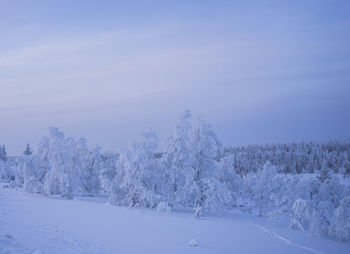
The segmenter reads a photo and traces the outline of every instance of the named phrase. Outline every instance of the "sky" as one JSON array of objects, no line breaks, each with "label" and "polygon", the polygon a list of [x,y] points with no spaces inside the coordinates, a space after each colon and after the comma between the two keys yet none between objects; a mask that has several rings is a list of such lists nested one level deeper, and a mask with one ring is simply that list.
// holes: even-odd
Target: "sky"
[{"label": "sky", "polygon": [[189,109],[209,122],[223,144],[227,146],[268,143],[315,141],[350,139],[350,1],[333,0],[285,1],[124,1],[36,0],[32,1],[0,0],[0,144],[5,144],[9,155],[21,154],[27,142],[35,149],[42,136],[47,135],[49,126],[59,127],[67,136],[86,137],[90,145],[99,145],[105,150],[114,150],[126,145],[143,131],[151,129],[156,131],[160,139],[171,133],[182,110]]}]

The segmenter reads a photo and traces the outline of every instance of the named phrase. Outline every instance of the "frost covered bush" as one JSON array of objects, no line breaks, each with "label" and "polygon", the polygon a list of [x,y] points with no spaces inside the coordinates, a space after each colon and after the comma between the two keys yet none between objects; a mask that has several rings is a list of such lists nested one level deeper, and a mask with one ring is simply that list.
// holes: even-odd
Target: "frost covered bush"
[{"label": "frost covered bush", "polygon": [[159,186],[161,185],[159,178],[161,174],[155,155],[156,150],[158,146],[158,140],[154,132],[150,131],[142,134],[139,140],[132,143],[129,149],[120,152],[119,159],[117,165],[118,174],[113,186],[110,200],[114,203],[126,205],[132,207],[144,207],[155,208],[160,200]]},{"label": "frost covered bush", "polygon": [[39,160],[37,156],[29,155],[25,155],[18,160],[18,166],[20,174],[18,174],[16,178],[17,180],[17,185],[19,185],[23,184],[23,188],[25,191],[37,193],[42,193],[43,191],[43,183],[45,172],[41,170],[40,169],[39,164]]},{"label": "frost covered bush", "polygon": [[292,228],[300,230],[305,231],[309,230],[312,213],[312,207],[309,201],[300,198],[296,200],[295,201],[293,205],[290,217],[291,221],[291,226]]},{"label": "frost covered bush", "polygon": [[45,176],[43,189],[46,194],[51,195],[61,195],[70,199],[73,197],[73,192],[70,179],[65,173],[59,172],[60,171],[55,169],[50,171]]},{"label": "frost covered bush", "polygon": [[41,172],[45,172],[45,176],[43,182],[45,193],[50,194],[60,195],[71,198],[75,194],[85,195],[96,194],[100,188],[99,185],[98,176],[101,165],[101,155],[98,148],[92,150],[87,147],[85,138],[77,140],[67,137],[56,128],[50,128],[50,132],[48,137],[44,137],[39,145],[39,161],[38,166]]},{"label": "frost covered bush", "polygon": [[264,216],[269,214],[273,211],[276,216],[279,213],[283,214],[288,208],[291,192],[285,189],[288,180],[286,176],[277,172],[277,168],[267,161],[264,166],[261,170],[256,173],[251,173],[247,175],[244,179],[244,191],[248,198],[252,199],[256,206],[258,210],[258,216]]},{"label": "frost covered bush", "polygon": [[[347,224],[346,219],[342,220],[342,215],[346,213],[346,199],[342,199],[347,188],[345,185],[340,183],[336,176],[332,177],[327,177],[327,179],[321,179],[313,175],[306,178],[301,178],[298,184],[298,191],[297,196],[302,197],[297,199],[294,204],[290,213],[291,227],[296,229],[308,231],[313,235],[321,237],[328,236],[332,236],[339,240],[350,240],[349,238],[346,238],[346,227]],[[342,233],[345,237],[341,237]]]},{"label": "frost covered bush", "polygon": [[350,196],[348,196],[343,198],[340,202],[340,204],[334,212],[335,220],[332,224],[329,229],[329,235],[340,241],[349,241],[350,239]]},{"label": "frost covered bush", "polygon": [[120,155],[112,152],[105,152],[101,157],[102,162],[101,167],[99,171],[98,179],[100,184],[100,186],[104,191],[106,193],[112,193],[113,189],[114,181],[117,174],[117,172],[116,165]]},{"label": "frost covered bush", "polygon": [[331,202],[327,201],[321,201],[316,207],[315,206],[311,215],[310,229],[310,233],[316,236],[322,237],[323,236],[328,236],[328,233],[330,225],[330,219],[332,215],[333,210],[333,206]]},{"label": "frost covered bush", "polygon": [[8,180],[9,178],[5,162],[2,160],[0,160],[0,179],[3,180]]},{"label": "frost covered bush", "polygon": [[35,193],[43,193],[43,186],[41,182],[34,177],[33,176],[29,176],[31,177],[26,178],[25,183],[24,181],[23,189],[28,192]]},{"label": "frost covered bush", "polygon": [[223,200],[227,203],[224,205],[228,208],[232,208],[236,206],[236,201],[238,197],[242,195],[241,190],[242,192],[242,179],[236,172],[234,168],[234,163],[235,159],[234,156],[230,155],[231,156],[224,157],[220,160],[217,171],[215,174],[216,179],[223,185],[225,185],[220,188],[222,191],[223,189],[227,191],[224,195],[230,195]]},{"label": "frost covered bush", "polygon": [[167,214],[171,212],[172,208],[170,206],[167,202],[161,201],[158,205],[156,210],[158,214],[159,213],[163,213]]}]

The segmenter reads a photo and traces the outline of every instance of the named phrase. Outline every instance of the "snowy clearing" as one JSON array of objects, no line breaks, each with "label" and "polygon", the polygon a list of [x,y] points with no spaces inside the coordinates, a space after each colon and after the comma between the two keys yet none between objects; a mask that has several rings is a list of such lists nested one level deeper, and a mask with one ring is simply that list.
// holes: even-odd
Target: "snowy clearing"
[{"label": "snowy clearing", "polygon": [[[304,232],[292,230],[284,226],[279,226],[255,216],[236,213],[224,218],[207,217],[199,219],[195,219],[192,214],[174,212],[168,215],[157,213],[153,210],[141,209],[132,209],[118,206],[106,205],[99,200],[95,201],[67,200],[42,196],[9,189],[0,189],[0,253],[48,253],[52,254],[59,253],[168,253],[327,253],[349,253],[350,244],[315,238],[309,236]],[[198,246],[189,247],[189,242],[194,239],[198,242]]]}]

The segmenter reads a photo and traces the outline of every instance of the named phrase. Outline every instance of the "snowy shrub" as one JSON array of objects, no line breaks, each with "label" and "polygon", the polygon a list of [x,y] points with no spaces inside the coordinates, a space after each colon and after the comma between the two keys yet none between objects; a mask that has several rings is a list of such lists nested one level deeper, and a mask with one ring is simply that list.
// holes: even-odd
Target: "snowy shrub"
[{"label": "snowy shrub", "polygon": [[42,193],[43,191],[43,186],[41,182],[34,177],[33,176],[29,176],[31,177],[26,178],[25,183],[24,181],[23,189],[28,192],[37,193]]},{"label": "snowy shrub", "polygon": [[114,183],[111,202],[122,204],[133,207],[148,207],[152,208],[156,207],[160,200],[160,195],[158,192],[159,186],[161,182],[158,177],[161,177],[161,173],[158,162],[154,155],[158,145],[158,141],[154,132],[150,131],[142,134],[139,141],[133,142],[129,149],[120,152],[120,157],[118,161],[118,166],[119,176]]},{"label": "snowy shrub", "polygon": [[289,198],[288,193],[290,192],[285,192],[284,189],[286,182],[286,177],[282,175],[277,173],[277,168],[267,161],[264,166],[261,170],[256,173],[251,173],[247,175],[244,179],[245,190],[247,195],[254,201],[258,209],[258,215],[262,216],[266,215],[272,211],[277,211],[282,213],[285,208],[286,204],[285,204]]},{"label": "snowy shrub", "polygon": [[33,155],[25,155],[18,160],[18,166],[19,170],[16,178],[17,184],[18,186],[22,186],[25,191],[37,193],[42,193],[43,191],[43,182],[45,173],[40,167],[40,162],[38,157]]},{"label": "snowy shrub", "polygon": [[335,219],[334,223],[330,226],[329,231],[329,235],[340,241],[350,241],[350,196],[348,196],[341,199],[339,207],[334,211]]},{"label": "snowy shrub", "polygon": [[330,218],[332,215],[333,207],[330,201],[321,201],[317,206],[316,208],[315,206],[311,215],[310,228],[311,235],[312,234],[316,236],[327,236],[330,224]]},{"label": "snowy shrub", "polygon": [[163,213],[167,214],[171,212],[172,209],[171,208],[167,202],[162,201],[162,202],[159,203],[156,210],[158,214],[159,213]]},{"label": "snowy shrub", "polygon": [[312,208],[310,202],[306,200],[300,198],[296,200],[295,199],[294,205],[293,205],[290,217],[291,221],[291,227],[300,230],[305,231],[309,230],[312,213]]},{"label": "snowy shrub", "polygon": [[4,161],[2,160],[0,160],[0,179],[3,180],[8,180],[9,178],[6,166]]},{"label": "snowy shrub", "polygon": [[45,176],[43,189],[44,193],[49,194],[47,195],[58,194],[60,193],[60,186],[59,175],[54,171],[49,171]]},{"label": "snowy shrub", "polygon": [[215,176],[219,181],[221,183],[224,185],[221,189],[222,190],[227,190],[226,194],[230,196],[225,198],[224,202],[228,202],[225,205],[226,207],[231,208],[236,206],[236,202],[237,196],[241,195],[240,193],[242,186],[242,178],[237,174],[235,170],[234,165],[235,158],[231,155],[223,158],[220,160],[217,171]]},{"label": "snowy shrub", "polygon": [[335,207],[339,206],[339,202],[342,197],[343,186],[340,183],[337,177],[335,176],[336,177],[329,178],[323,181],[319,188],[318,199],[320,201],[329,201]]},{"label": "snowy shrub", "polygon": [[202,216],[203,214],[203,207],[199,205],[197,205],[193,208],[194,214],[194,216],[198,218]]},{"label": "snowy shrub", "polygon": [[119,155],[111,152],[106,152],[101,155],[101,158],[102,162],[98,177],[100,185],[100,186],[106,193],[111,194],[113,191],[114,181],[117,174],[116,164],[119,157]]},{"label": "snowy shrub", "polygon": [[298,198],[303,198],[301,199],[309,200],[313,202],[317,202],[319,190],[321,183],[321,182],[314,177],[312,176],[301,176],[301,177],[298,182],[296,188],[296,194]]},{"label": "snowy shrub", "polygon": [[49,195],[61,195],[70,199],[73,197],[71,183],[69,178],[66,174],[62,173],[57,170],[52,170],[46,174],[45,179],[44,187],[43,188],[45,193]]}]

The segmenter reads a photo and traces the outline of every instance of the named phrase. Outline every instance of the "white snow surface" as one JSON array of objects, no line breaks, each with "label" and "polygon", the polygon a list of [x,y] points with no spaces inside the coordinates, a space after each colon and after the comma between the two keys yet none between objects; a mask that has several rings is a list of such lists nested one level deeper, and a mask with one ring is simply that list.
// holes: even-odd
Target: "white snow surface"
[{"label": "white snow surface", "polygon": [[[220,217],[208,217],[197,219],[190,213],[173,212],[167,215],[157,213],[153,210],[129,208],[103,204],[104,200],[91,198],[68,200],[27,193],[10,189],[0,188],[0,254],[34,253],[49,254],[63,253],[67,254],[122,253],[223,253],[282,253],[286,254],[293,253],[335,253],[339,254],[350,253],[350,244],[312,237],[303,232],[290,229],[284,225],[279,225],[251,215],[234,213]],[[201,243],[194,249],[189,246],[192,238]]]}]

